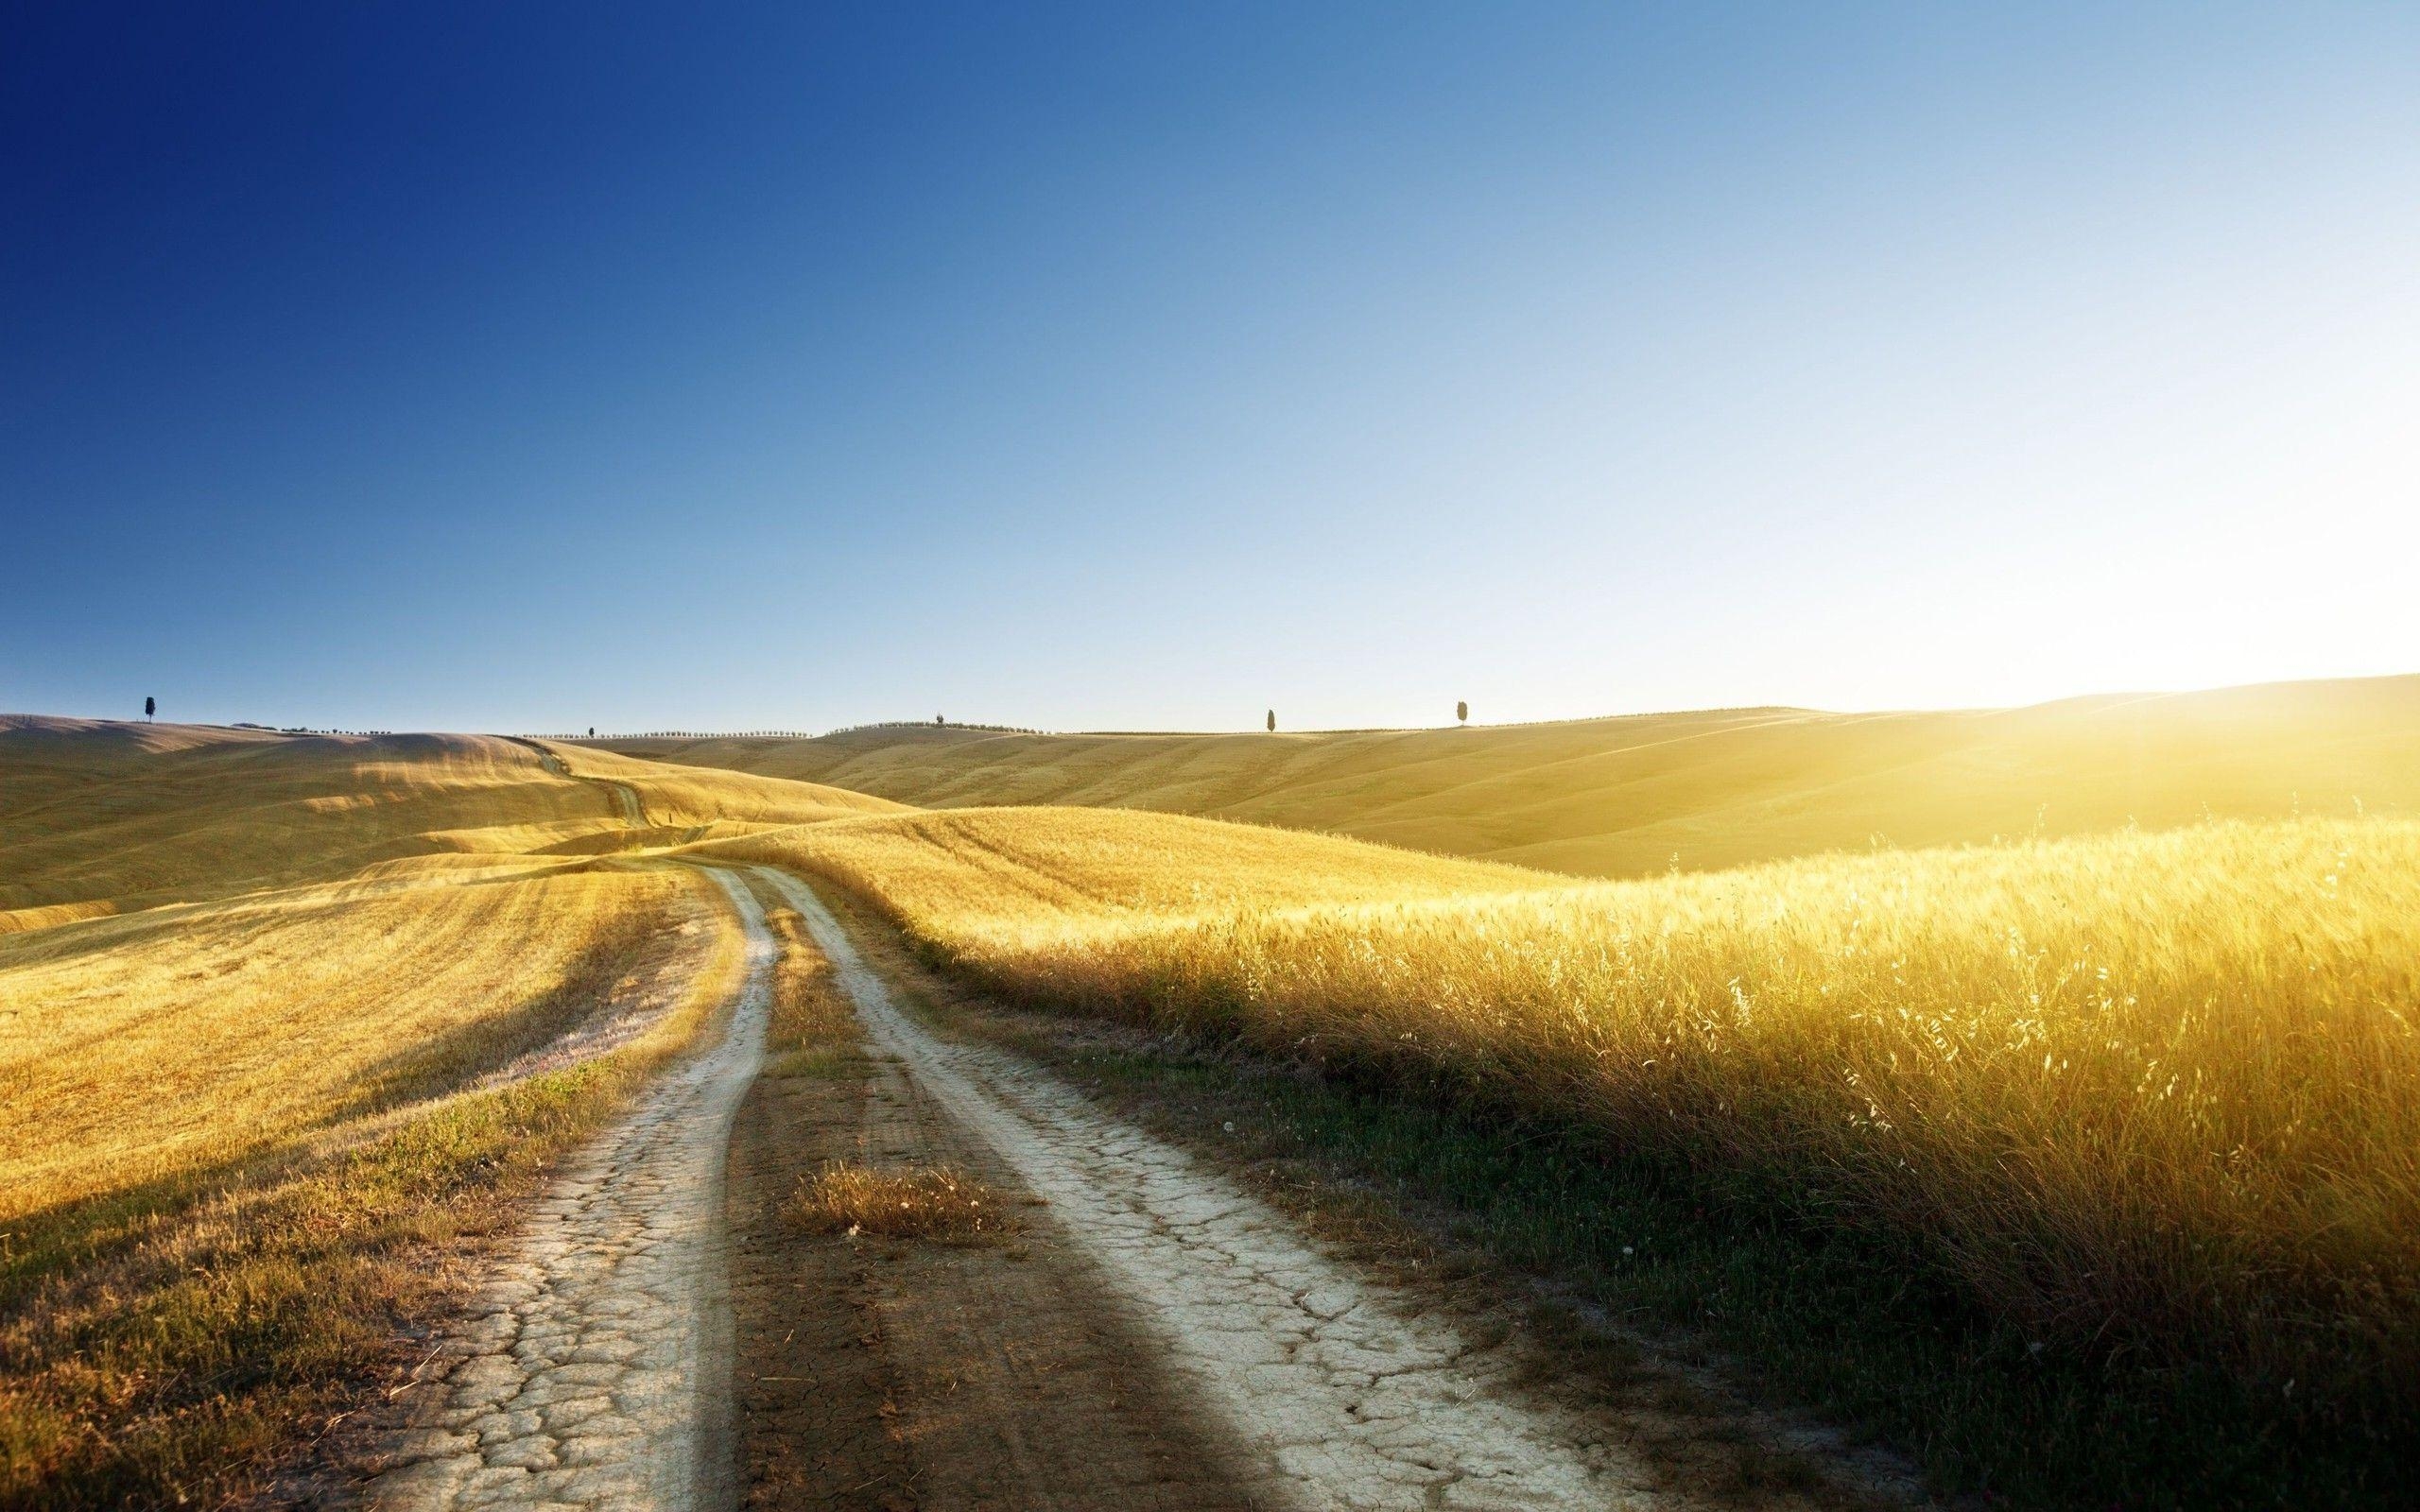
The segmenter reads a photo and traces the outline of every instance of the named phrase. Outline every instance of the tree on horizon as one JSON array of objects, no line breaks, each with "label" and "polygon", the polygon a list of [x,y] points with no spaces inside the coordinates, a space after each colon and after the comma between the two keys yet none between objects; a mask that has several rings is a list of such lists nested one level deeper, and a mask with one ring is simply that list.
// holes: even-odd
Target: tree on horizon
[{"label": "tree on horizon", "polygon": [[1458,700],[1457,707],[1457,718],[1460,723],[1466,725],[1468,718],[1468,705],[1466,700]]},{"label": "tree on horizon", "polygon": [[1269,732],[1274,733],[1276,727],[1276,722],[1273,708],[1268,712],[1266,719],[1266,727]]},{"label": "tree on horizon", "polygon": [[144,712],[147,722],[152,721],[156,712],[156,699],[151,696],[146,696]]}]

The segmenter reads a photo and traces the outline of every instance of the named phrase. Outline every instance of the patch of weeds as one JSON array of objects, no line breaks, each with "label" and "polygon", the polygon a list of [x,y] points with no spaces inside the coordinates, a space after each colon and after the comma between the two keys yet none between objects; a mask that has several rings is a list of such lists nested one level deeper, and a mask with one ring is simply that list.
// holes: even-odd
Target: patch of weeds
[{"label": "patch of weeds", "polygon": [[1006,1239],[1017,1227],[1009,1206],[980,1183],[952,1166],[913,1166],[898,1170],[881,1170],[856,1163],[835,1161],[812,1177],[803,1177],[783,1210],[785,1220],[809,1232],[855,1235],[862,1233],[959,1244],[993,1244]]},{"label": "patch of weeds", "polygon": [[858,1033],[854,1007],[834,979],[830,963],[814,945],[800,915],[786,906],[768,907],[766,920],[780,945],[767,1040],[769,1050],[779,1056],[790,1051],[854,1046]]},{"label": "patch of weeds", "polygon": [[842,1079],[863,1076],[873,1062],[860,1048],[850,1045],[814,1045],[791,1051],[768,1064],[763,1073],[769,1076]]}]

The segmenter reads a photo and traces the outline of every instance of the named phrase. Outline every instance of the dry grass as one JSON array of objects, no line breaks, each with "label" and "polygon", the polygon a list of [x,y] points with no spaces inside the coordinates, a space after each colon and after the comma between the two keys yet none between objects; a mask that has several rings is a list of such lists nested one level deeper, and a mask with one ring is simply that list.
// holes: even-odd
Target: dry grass
[{"label": "dry grass", "polygon": [[[897,781],[945,796],[1043,797],[1037,771],[1099,801],[1206,808],[1562,864],[1661,869],[1838,847],[2171,825],[1978,848],[1829,856],[1605,885],[1303,833],[1126,810],[1024,809],[909,813],[775,778],[699,773],[565,747],[569,781],[528,746],[470,737],[291,740],[218,731],[19,721],[0,732],[0,1502],[133,1503],[240,1491],[441,1288],[428,1256],[496,1221],[554,1152],[591,1130],[693,1030],[739,961],[712,889],[684,869],[582,857],[663,846],[795,867],[867,898],[928,950],[994,989],[1246,1042],[1374,1086],[1550,1123],[1789,1217],[1792,1232],[1846,1235],[2062,1357],[2228,1374],[2292,1414],[2411,1443],[2420,1361],[2420,821],[2400,816],[2187,823],[2202,814],[2394,808],[2415,798],[2413,680],[1989,713],[1843,719],[1772,712],[1512,730],[1033,747],[1008,736],[856,737],[850,761],[908,749]],[[855,1224],[996,1222],[981,1193],[952,1173],[855,1173],[804,1183],[802,1204]],[[790,952],[775,1004],[776,1068],[802,1074],[848,1050],[847,1009],[811,952]],[[633,1043],[559,1065],[537,1052],[656,971],[695,988]],[[615,783],[640,794],[647,823],[627,824]],[[666,919],[718,919],[683,937]]]},{"label": "dry grass", "polygon": [[[610,822],[593,794],[547,775],[532,752],[509,741],[478,736],[297,737],[199,728],[10,718],[0,723],[0,910],[68,906],[116,913],[164,902],[222,897],[242,889],[348,879],[366,866],[403,857],[474,852],[508,855]],[[0,930],[47,920],[0,917]]]},{"label": "dry grass", "polygon": [[0,735],[1,833],[10,901],[38,900],[0,936],[0,1504],[59,1507],[214,1503],[243,1494],[373,1376],[395,1343],[447,1300],[461,1240],[499,1227],[553,1157],[598,1128],[727,996],[742,954],[719,891],[687,867],[533,858],[524,849],[614,824],[594,790],[548,774],[526,747],[468,737],[286,740],[231,732],[19,722]]},{"label": "dry grass", "polygon": [[[389,968],[389,996],[434,1039],[387,1039],[375,991],[354,992],[339,951],[325,964],[327,999],[284,996],[275,960],[252,987],[272,1032],[244,1036],[241,1020],[190,1000],[171,1011],[197,1025],[189,1058],[170,1019],[132,1026],[139,1053],[102,1034],[57,1046],[43,1077],[43,1119],[9,1127],[14,1163],[30,1176],[10,1190],[9,1246],[0,1281],[0,1503],[32,1506],[179,1503],[240,1494],[347,1400],[402,1336],[449,1299],[448,1255],[464,1237],[495,1229],[553,1157],[596,1130],[722,1001],[740,960],[734,930],[708,927],[711,903],[677,869],[627,879],[635,890],[576,901],[536,882],[476,890],[540,892],[507,907],[614,907],[557,946],[536,947],[486,918],[481,931],[422,939]],[[620,1047],[492,1087],[479,1074],[634,990],[661,1007]],[[321,904],[297,928],[339,928],[342,904]],[[463,958],[482,959],[493,975],[485,997]],[[139,955],[115,958],[140,981],[152,973]],[[98,994],[88,1014],[123,1006],[127,999]],[[153,947],[176,954],[173,930]]]},{"label": "dry grass", "polygon": [[952,1166],[915,1166],[891,1172],[836,1160],[813,1177],[804,1177],[783,1210],[786,1220],[810,1232],[856,1235],[861,1233],[958,1244],[989,1244],[1004,1239],[1015,1228],[1011,1212],[990,1190]]},{"label": "dry grass", "polygon": [[648,824],[665,828],[723,824],[788,824],[905,812],[905,805],[883,798],[813,782],[712,768],[636,760],[597,747],[546,742],[546,748],[574,776],[588,782],[625,785],[637,796]]},{"label": "dry grass", "polygon": [[2084,698],[2018,710],[1839,714],[1783,709],[1703,712],[1512,727],[1291,734],[1022,736],[925,727],[883,727],[810,740],[744,739],[622,743],[618,747],[686,762],[832,783],[932,807],[1049,804],[1150,809],[1322,831],[1429,850],[1605,877],[1726,868],[1828,850],[1941,845],[2185,825],[2214,817],[2350,816],[2356,807],[2420,816],[2420,677],[2240,688],[2174,696]]},{"label": "dry grass", "polygon": [[603,1006],[628,973],[632,943],[671,928],[710,928],[694,902],[676,919],[688,880],[664,869],[533,871],[389,888],[363,883],[289,889],[230,902],[177,905],[0,938],[0,1086],[12,1114],[0,1128],[0,1223],[183,1170],[216,1169],[320,1128],[450,1089],[564,1032]]},{"label": "dry grass", "polygon": [[1706,1177],[1778,1196],[1805,1225],[1859,1232],[2052,1349],[2154,1364],[2214,1366],[2279,1393],[2280,1409],[2403,1422],[2420,1383],[2420,823],[2394,820],[2237,823],[1986,849],[1815,859],[1720,874],[1450,897],[1451,866],[1334,842],[1130,815],[1023,810],[788,831],[725,848],[830,878],[872,900],[926,946],[994,988],[1245,1040],[1333,1069],[1576,1125]]},{"label": "dry grass", "polygon": [[481,735],[296,736],[216,728],[14,717],[0,718],[0,934],[164,903],[224,898],[241,891],[357,879],[382,867],[427,869],[494,865],[543,854],[591,854],[632,848],[614,783],[633,787],[657,831],[634,838],[656,846],[771,825],[898,810],[885,799],[781,779],[657,765],[583,747],[548,747],[579,782],[548,771],[544,752],[514,740]]},{"label": "dry grass", "polygon": [[1566,887],[1566,878],[1280,830],[1127,811],[998,809],[904,815],[775,831],[699,847],[698,854],[793,864],[803,859],[857,891],[947,915],[952,932],[996,934],[1006,939],[1104,927],[1159,927],[1187,920],[1225,918],[1243,910],[1451,899]]}]

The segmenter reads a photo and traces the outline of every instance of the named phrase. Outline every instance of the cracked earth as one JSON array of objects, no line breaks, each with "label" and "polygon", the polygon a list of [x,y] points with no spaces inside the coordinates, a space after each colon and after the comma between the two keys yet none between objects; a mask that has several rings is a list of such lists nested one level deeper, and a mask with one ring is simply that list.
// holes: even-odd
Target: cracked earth
[{"label": "cracked earth", "polygon": [[387,1447],[387,1469],[365,1487],[370,1505],[397,1509],[493,1506],[686,1509],[730,1503],[728,1261],[721,1224],[723,1166],[733,1114],[760,1066],[776,946],[759,903],[734,873],[710,871],[738,910],[749,944],[745,978],[718,1042],[665,1074],[630,1116],[568,1167],[535,1206],[521,1240],[420,1373],[408,1427]]}]

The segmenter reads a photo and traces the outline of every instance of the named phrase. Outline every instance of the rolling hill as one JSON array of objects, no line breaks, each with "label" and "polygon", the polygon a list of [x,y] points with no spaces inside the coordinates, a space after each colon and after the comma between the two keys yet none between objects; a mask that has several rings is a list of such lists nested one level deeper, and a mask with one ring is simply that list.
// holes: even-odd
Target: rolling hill
[{"label": "rolling hill", "polygon": [[629,785],[652,822],[684,828],[721,819],[786,823],[898,808],[888,800],[781,779],[711,771],[676,773],[596,752],[552,754],[552,748],[496,736],[450,734],[291,735],[245,729],[3,715],[0,728],[0,933],[148,905],[222,896],[233,891],[354,877],[367,868],[425,871],[535,853],[577,851],[604,835],[609,849],[623,849],[624,807],[612,788]]},{"label": "rolling hill", "polygon": [[601,743],[624,755],[826,783],[925,807],[1054,804],[1147,809],[1318,830],[1422,850],[1588,875],[1633,876],[1668,869],[1703,870],[1815,852],[2171,827],[2208,818],[2420,811],[2420,676],[2257,685],[2186,694],[2093,696],[2016,709],[1841,714],[1782,708],[1657,714],[1525,726],[1277,734],[1019,734],[925,726],[881,726],[809,739],[617,740]]}]

